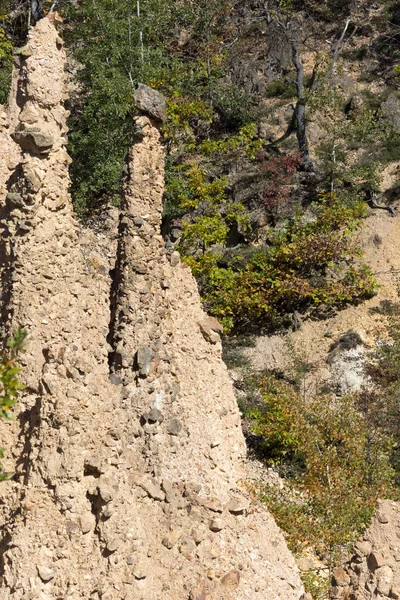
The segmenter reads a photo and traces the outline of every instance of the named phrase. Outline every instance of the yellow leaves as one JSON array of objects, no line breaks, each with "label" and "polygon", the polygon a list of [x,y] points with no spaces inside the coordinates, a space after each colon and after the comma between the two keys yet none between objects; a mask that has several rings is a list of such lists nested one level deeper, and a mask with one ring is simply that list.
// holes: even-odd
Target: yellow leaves
[{"label": "yellow leaves", "polygon": [[257,125],[254,123],[242,127],[237,135],[232,136],[216,140],[205,140],[200,146],[200,151],[207,156],[218,155],[225,155],[237,152],[249,158],[254,159],[256,155],[262,148],[264,144],[264,141],[258,138],[258,134]]}]

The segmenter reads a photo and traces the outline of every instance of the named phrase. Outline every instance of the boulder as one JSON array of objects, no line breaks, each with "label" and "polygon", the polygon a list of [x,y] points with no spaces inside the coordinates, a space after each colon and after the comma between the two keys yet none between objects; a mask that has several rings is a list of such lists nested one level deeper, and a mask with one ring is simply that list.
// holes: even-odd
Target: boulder
[{"label": "boulder", "polygon": [[167,118],[166,108],[167,104],[166,98],[159,92],[143,84],[139,84],[138,88],[135,93],[134,96],[135,105],[139,110],[157,121],[165,122]]}]

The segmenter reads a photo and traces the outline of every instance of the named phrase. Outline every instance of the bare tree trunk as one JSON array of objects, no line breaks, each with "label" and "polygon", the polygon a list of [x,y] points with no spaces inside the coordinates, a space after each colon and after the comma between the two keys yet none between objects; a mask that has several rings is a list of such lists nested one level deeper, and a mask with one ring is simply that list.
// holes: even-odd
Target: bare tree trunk
[{"label": "bare tree trunk", "polygon": [[305,171],[315,171],[315,165],[311,158],[309,152],[309,147],[306,128],[306,103],[304,95],[304,68],[299,55],[298,43],[290,33],[286,26],[285,31],[292,50],[292,58],[296,71],[297,104],[295,108],[296,124],[296,133],[299,147],[302,157],[302,166]]},{"label": "bare tree trunk", "polygon": [[[292,22],[285,19],[278,4],[276,13],[277,23],[283,31],[291,49],[292,55],[292,61],[296,71],[296,81],[295,81],[297,96],[297,101],[291,121],[285,134],[270,145],[272,146],[285,140],[295,131],[301,156],[301,165],[304,171],[312,172],[316,170],[315,164],[310,156],[306,127],[306,102],[304,90],[304,68],[300,59],[299,44],[295,34],[292,30]],[[268,24],[271,23],[274,18],[271,13],[268,6],[268,2],[266,2],[264,7]]]},{"label": "bare tree trunk", "polygon": [[30,0],[30,7],[31,15],[35,22],[37,22],[45,16],[45,14],[41,4],[40,0]]}]

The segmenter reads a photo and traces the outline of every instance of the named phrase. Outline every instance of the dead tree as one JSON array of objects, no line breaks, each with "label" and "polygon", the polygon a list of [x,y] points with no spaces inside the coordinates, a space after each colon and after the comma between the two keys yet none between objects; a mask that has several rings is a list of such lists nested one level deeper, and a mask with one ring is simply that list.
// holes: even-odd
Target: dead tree
[{"label": "dead tree", "polygon": [[[292,135],[295,131],[301,156],[301,165],[304,171],[315,171],[315,165],[310,155],[306,127],[306,89],[304,81],[304,68],[300,58],[300,41],[294,19],[283,14],[281,6],[280,0],[275,0],[273,7],[271,8],[268,2],[265,2],[264,9],[267,22],[270,24],[274,22],[284,34],[291,51],[292,62],[296,72],[296,77],[294,81],[287,81],[295,84],[296,90],[297,102],[293,109],[293,116],[285,133],[277,140],[271,143],[270,147],[276,146]],[[315,82],[315,77],[312,77],[311,83]]]},{"label": "dead tree", "polygon": [[45,16],[45,14],[41,4],[41,0],[30,0],[30,14],[34,21],[37,22]]},{"label": "dead tree", "polygon": [[[302,159],[301,165],[303,170],[315,173],[316,167],[310,155],[307,133],[307,117],[306,113],[307,93],[316,88],[319,82],[317,75],[319,65],[317,58],[309,84],[305,86],[304,75],[304,69],[300,55],[302,45],[314,51],[318,57],[318,49],[310,47],[307,42],[311,36],[309,34],[304,40],[300,39],[299,27],[294,16],[285,13],[281,6],[281,0],[266,0],[264,4],[264,16],[269,24],[275,23],[283,33],[291,50],[292,63],[296,73],[295,79],[285,79],[289,83],[293,83],[296,88],[297,101],[293,109],[293,114],[286,131],[280,138],[269,144],[269,148],[275,147],[296,132],[298,144]],[[328,75],[332,77],[335,73],[336,63],[343,45],[350,23],[350,18],[348,18],[340,35],[334,43],[330,43],[332,47],[332,60]]]}]

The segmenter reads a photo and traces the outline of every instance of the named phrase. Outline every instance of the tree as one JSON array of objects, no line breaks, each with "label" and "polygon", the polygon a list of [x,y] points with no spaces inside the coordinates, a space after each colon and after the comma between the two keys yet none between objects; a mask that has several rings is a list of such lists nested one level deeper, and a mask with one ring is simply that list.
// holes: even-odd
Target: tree
[{"label": "tree", "polygon": [[[308,98],[317,85],[319,72],[321,44],[316,41],[315,30],[316,24],[310,17],[306,21],[308,31],[303,33],[304,25],[299,20],[290,1],[284,0],[267,0],[265,4],[265,14],[268,25],[274,24],[283,34],[290,48],[292,61],[295,72],[295,79],[286,77],[285,82],[295,85],[297,101],[293,109],[293,114],[286,132],[270,146],[275,146],[288,138],[292,133],[296,132],[299,150],[301,154],[301,166],[304,171],[316,171],[316,166],[310,155],[307,133],[307,114],[306,110]],[[328,42],[331,46],[331,63],[324,77],[329,80],[335,73],[336,64],[344,39],[350,23],[350,18],[348,18],[341,34],[334,43]],[[312,74],[306,86],[304,68],[301,58],[302,49],[311,50],[316,56]]]},{"label": "tree", "polygon": [[[175,154],[186,144],[191,121],[203,118],[206,111],[210,111],[214,101],[215,83],[220,76],[219,62],[214,55],[220,50],[217,25],[230,4],[229,0],[203,0],[197,4],[188,0],[177,3],[172,0],[129,0],[122,4],[114,0],[85,0],[77,5],[66,6],[65,35],[69,45],[81,67],[76,73],[80,91],[71,101],[69,149],[73,159],[72,170],[72,192],[76,207],[83,211],[108,201],[119,202],[125,155],[133,140],[132,118],[136,114],[133,97],[134,91],[139,82],[162,91],[171,100],[170,117],[166,130],[169,139],[173,138]],[[166,150],[173,150],[169,143]]]}]

